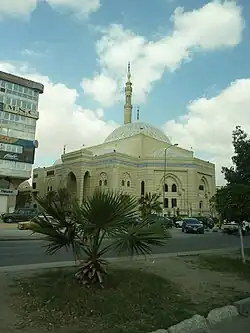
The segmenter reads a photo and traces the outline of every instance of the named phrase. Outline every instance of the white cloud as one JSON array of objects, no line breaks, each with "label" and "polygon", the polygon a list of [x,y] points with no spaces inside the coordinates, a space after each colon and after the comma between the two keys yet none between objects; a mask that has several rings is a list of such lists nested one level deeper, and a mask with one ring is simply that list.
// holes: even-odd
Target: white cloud
[{"label": "white cloud", "polygon": [[43,57],[47,55],[47,51],[46,50],[42,52],[38,52],[30,49],[25,49],[21,51],[21,53],[23,56],[32,57]]},{"label": "white cloud", "polygon": [[61,83],[55,84],[47,77],[34,72],[27,71],[26,66],[17,67],[9,63],[0,63],[0,70],[10,72],[13,74],[20,75],[44,84],[44,94],[40,95],[39,108],[40,117],[37,123],[37,138],[39,142],[39,147],[37,150],[37,158],[41,162],[43,158],[54,157],[56,160],[61,154],[65,143],[68,150],[78,149],[84,145],[98,144],[107,137],[107,135],[118,125],[111,121],[107,122],[103,121],[103,110],[99,108],[95,110],[86,109],[77,104],[76,101],[78,94],[76,90],[68,87]]},{"label": "white cloud", "polygon": [[48,4],[53,8],[58,8],[63,7],[67,9],[69,9],[78,14],[76,15],[78,16],[87,15],[98,10],[100,8],[101,4],[100,5],[100,0],[47,0]]},{"label": "white cloud", "polygon": [[37,0],[1,0],[0,7],[0,21],[6,18],[17,18],[21,17],[24,18],[28,18],[29,16],[36,7],[37,5]]},{"label": "white cloud", "polygon": [[[195,52],[202,51],[212,51],[227,47],[232,47],[240,43],[244,24],[241,14],[241,9],[235,1],[213,1],[198,9],[188,12],[184,12],[183,8],[178,7],[174,12],[171,18],[173,25],[173,30],[171,34],[167,35],[156,41],[147,40],[144,36],[136,35],[132,30],[124,29],[122,25],[113,24],[107,29],[103,31],[103,35],[96,45],[98,60],[100,67],[100,74],[93,78],[93,82],[91,85],[91,79],[84,79],[82,85],[85,93],[92,96],[101,104],[105,105],[114,103],[117,99],[122,98],[121,93],[121,88],[123,87],[126,68],[126,63],[131,60],[134,89],[134,102],[145,102],[146,96],[152,88],[153,83],[161,79],[165,70],[173,71],[180,67],[183,62],[191,60]],[[101,75],[105,76],[106,80],[100,80]],[[116,90],[114,93],[115,85],[113,80],[117,81]],[[110,77],[109,84],[107,78]],[[95,87],[95,89],[90,89],[90,87]]]},{"label": "white cloud", "polygon": [[240,79],[233,82],[216,96],[212,98],[207,98],[203,97],[191,102],[188,106],[186,115],[182,116],[178,119],[169,121],[164,125],[165,132],[173,138],[173,141],[177,141],[181,147],[188,148],[193,147],[194,151],[210,157],[210,161],[216,162],[217,176],[219,184],[223,182],[223,177],[221,174],[221,166],[227,166],[231,164],[231,157],[233,152],[232,141],[232,132],[236,125],[241,125],[246,132],[250,133],[250,119],[249,115],[250,95],[250,78],[246,79]]},{"label": "white cloud", "polygon": [[[21,18],[25,19],[29,18],[30,14],[35,10],[40,0],[0,0],[0,20],[11,18]],[[96,11],[100,8],[101,4],[100,5],[100,0],[44,0],[44,2],[47,2],[52,8],[57,9],[64,8],[73,12],[78,16],[87,16],[91,13]]]},{"label": "white cloud", "polygon": [[[98,95],[96,95],[96,101],[103,105],[107,107],[111,105],[118,100],[116,100],[117,83],[113,78],[103,75],[105,74],[101,74],[96,76],[92,80],[88,79],[83,79],[81,85],[84,90],[85,93],[90,95],[94,95],[98,90]],[[103,87],[108,87],[108,90],[102,90]]]}]

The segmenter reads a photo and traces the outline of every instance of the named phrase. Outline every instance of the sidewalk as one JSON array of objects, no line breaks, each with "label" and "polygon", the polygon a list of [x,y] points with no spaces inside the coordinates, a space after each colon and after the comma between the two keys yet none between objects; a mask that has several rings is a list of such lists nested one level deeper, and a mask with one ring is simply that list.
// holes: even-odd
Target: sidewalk
[{"label": "sidewalk", "polygon": [[17,223],[10,223],[12,224],[8,223],[5,223],[1,221],[0,222],[0,230],[3,229],[9,229],[7,230],[17,229]]},{"label": "sidewalk", "polygon": [[15,224],[7,225],[7,226],[0,224],[0,241],[4,241],[26,240],[40,240],[44,238],[44,236],[39,234],[31,234],[31,231],[25,230],[21,230],[17,229],[17,225]]},{"label": "sidewalk", "polygon": [[237,316],[239,317],[236,317],[223,323],[217,325],[213,328],[211,328],[209,332],[214,333],[249,333],[250,331],[250,317],[244,318],[246,317]]}]

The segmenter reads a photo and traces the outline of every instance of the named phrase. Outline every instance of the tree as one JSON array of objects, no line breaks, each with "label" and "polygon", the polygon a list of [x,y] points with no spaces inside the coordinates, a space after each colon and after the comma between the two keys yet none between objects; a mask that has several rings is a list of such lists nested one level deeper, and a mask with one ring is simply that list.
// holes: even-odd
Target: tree
[{"label": "tree", "polygon": [[233,132],[233,138],[232,142],[234,147],[234,154],[232,158],[233,166],[229,167],[222,167],[222,173],[224,173],[225,178],[228,184],[241,184],[250,185],[250,139],[247,138],[247,134],[242,130],[240,126],[236,126],[236,128]]},{"label": "tree", "polygon": [[239,230],[241,241],[241,249],[242,259],[245,264],[244,243],[243,244],[242,230],[242,223],[245,219],[249,221],[250,213],[250,186],[242,184],[228,184],[228,185],[218,190],[212,199],[216,209],[220,215],[222,219],[226,219],[229,221],[234,221],[238,223]]},{"label": "tree", "polygon": [[[38,198],[38,202],[43,208],[46,213],[51,216],[50,218],[45,216],[37,218],[30,228],[33,232],[46,235],[49,242],[46,250],[48,254],[53,254],[64,247],[73,251],[76,261],[83,259],[76,274],[77,279],[84,284],[99,283],[102,287],[104,274],[107,274],[107,262],[102,257],[111,250],[119,252],[129,252],[130,256],[150,254],[152,245],[164,245],[167,237],[162,227],[158,224],[150,224],[146,221],[138,221],[139,211],[138,213],[137,199],[120,193],[96,191],[92,196],[85,200],[81,207],[77,201],[70,202],[71,213],[67,214],[66,206],[69,206],[69,196],[66,190],[61,191],[52,193],[42,198]],[[105,238],[112,239],[107,245],[105,242]]]},{"label": "tree", "polygon": [[244,247],[242,233],[242,223],[244,219],[249,221],[250,213],[249,209],[250,195],[250,140],[245,132],[241,128],[241,127],[237,125],[232,135],[233,139],[232,141],[234,149],[234,154],[232,158],[233,166],[229,167],[222,167],[222,173],[224,173],[225,179],[227,181],[227,185],[216,193],[214,200],[217,210],[223,219],[224,218],[238,222],[241,244],[241,249],[243,262],[245,262],[244,251]]},{"label": "tree", "polygon": [[155,213],[158,214],[162,212],[161,202],[159,201],[160,195],[156,193],[150,194],[152,193],[146,193],[145,195],[141,197],[138,201],[139,205],[139,210],[141,213],[141,217],[144,219],[149,217],[150,215]]}]

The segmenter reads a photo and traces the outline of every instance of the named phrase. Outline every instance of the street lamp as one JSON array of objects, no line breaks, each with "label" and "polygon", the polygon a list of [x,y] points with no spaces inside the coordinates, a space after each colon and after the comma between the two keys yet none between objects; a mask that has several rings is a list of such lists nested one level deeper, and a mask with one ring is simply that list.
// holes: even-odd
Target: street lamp
[{"label": "street lamp", "polygon": [[171,145],[164,149],[164,167],[163,184],[163,212],[164,214],[165,202],[165,191],[166,175],[167,159],[167,150],[173,147],[177,147],[178,146],[177,142],[176,144]]}]

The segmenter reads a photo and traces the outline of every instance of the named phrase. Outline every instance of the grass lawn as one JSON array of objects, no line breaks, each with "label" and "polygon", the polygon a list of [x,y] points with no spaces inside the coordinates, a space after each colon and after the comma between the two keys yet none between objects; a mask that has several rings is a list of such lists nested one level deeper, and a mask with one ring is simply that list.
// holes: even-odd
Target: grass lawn
[{"label": "grass lawn", "polygon": [[245,248],[245,254],[246,256],[250,256],[250,248]]},{"label": "grass lawn", "polygon": [[170,258],[145,261],[132,261],[109,265],[109,274],[106,278],[104,290],[97,287],[87,288],[78,284],[74,277],[74,269],[43,270],[42,272],[24,273],[18,277],[14,276],[12,280],[10,300],[18,316],[17,328],[28,333],[31,328],[33,333],[38,333],[51,331],[61,333],[141,333],[150,332],[162,328],[164,329],[197,313],[205,315],[213,308],[229,304],[234,301],[250,295],[245,292],[250,290],[250,283],[243,282],[243,286],[237,279],[237,276],[222,275],[209,270],[211,269],[228,272],[227,267],[235,266],[235,262],[227,261],[209,256],[200,256],[195,258],[195,264],[188,264],[189,258]]},{"label": "grass lawn", "polygon": [[250,260],[247,260],[246,264],[243,264],[240,258],[231,258],[226,256],[210,255],[199,255],[201,256],[197,256],[197,261],[201,267],[206,268],[219,272],[231,273],[236,274],[241,278],[246,280],[250,282]]},{"label": "grass lawn", "polygon": [[71,327],[70,333],[80,330],[87,333],[107,332],[118,333],[130,333],[149,332],[156,328],[166,328],[173,324],[186,318],[195,313],[194,307],[191,303],[189,297],[180,293],[177,286],[172,282],[168,281],[161,277],[150,273],[146,273],[139,270],[113,268],[106,279],[104,290],[97,287],[87,288],[78,284],[74,278],[72,270],[47,271],[42,274],[18,281],[19,290],[21,294],[14,295],[15,306],[23,320],[19,320],[18,327],[24,329],[27,325],[47,330],[66,326]]}]

